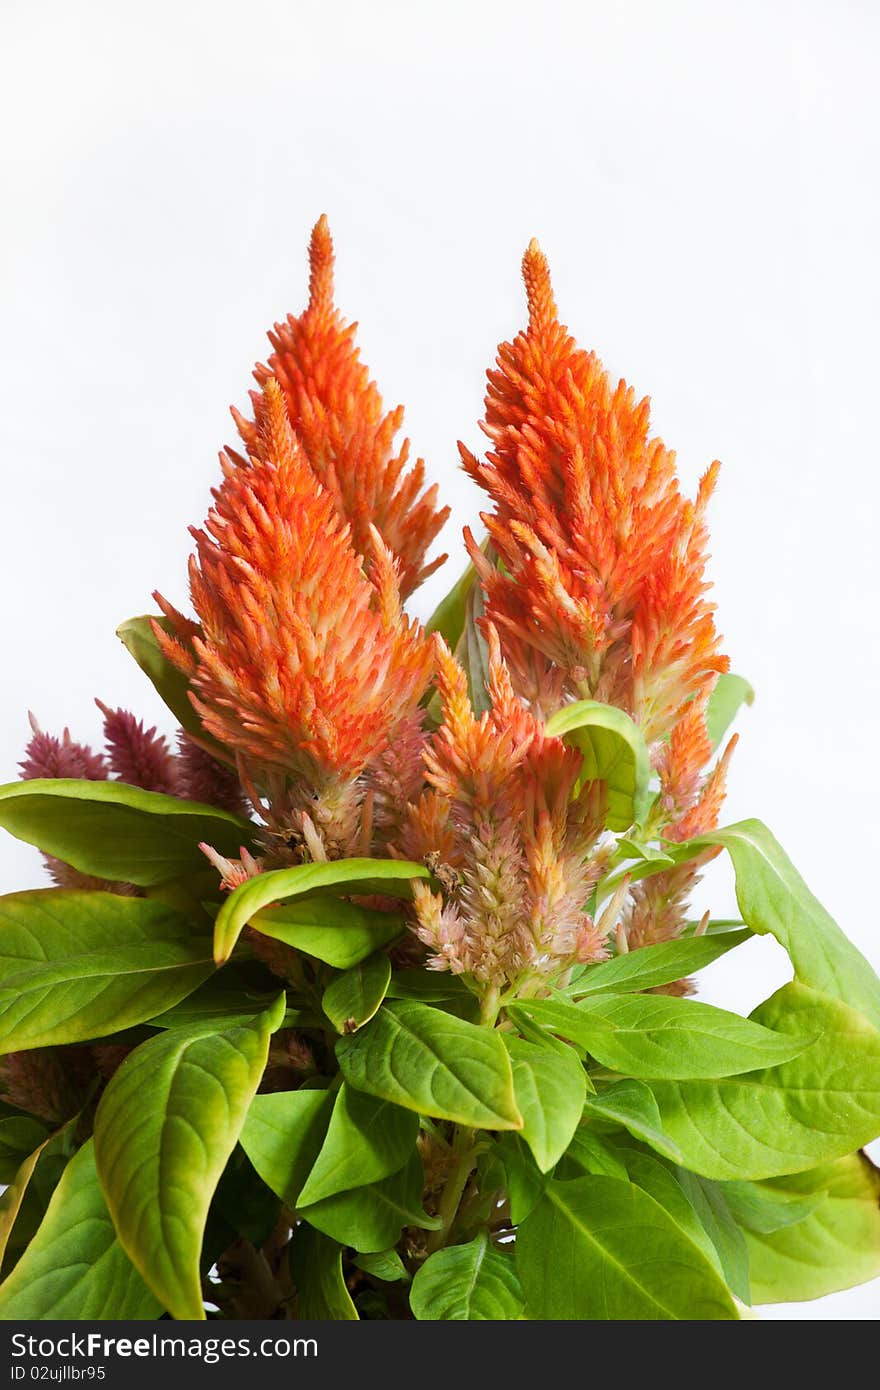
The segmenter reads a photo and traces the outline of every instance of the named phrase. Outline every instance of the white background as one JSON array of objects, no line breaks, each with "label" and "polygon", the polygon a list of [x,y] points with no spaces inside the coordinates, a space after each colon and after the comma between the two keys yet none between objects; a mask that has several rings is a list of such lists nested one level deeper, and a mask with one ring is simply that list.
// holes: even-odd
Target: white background
[{"label": "white background", "polygon": [[[454,508],[449,565],[418,597],[424,615],[461,566],[460,523],[476,516],[476,493],[456,467],[456,438],[478,447],[484,372],[496,345],[524,322],[518,258],[533,233],[548,251],[564,319],[610,368],[653,396],[655,427],[675,449],[688,487],[714,456],[725,465],[711,513],[715,590],[732,663],[758,690],[734,764],[727,816],[759,815],[771,825],[816,892],[875,965],[880,965],[875,883],[880,836],[877,790],[880,607],[877,574],[878,184],[878,12],[871,0],[569,3],[301,3],[297,2],[3,3],[1,294],[3,663],[0,777],[14,778],[32,707],[46,728],[95,738],[100,721],[92,696],[131,707],[171,731],[161,704],[112,634],[120,619],[150,609],[152,588],[185,605],[186,525],[204,518],[220,446],[234,438],[227,403],[242,404],[270,322],[305,303],[305,240],[318,213],[328,212],[337,244],[339,296],[389,404],[407,403],[407,429]],[[712,968],[705,997],[746,1009],[786,978],[778,947],[761,940]],[[870,1320],[880,1314],[880,1284],[767,1316]],[[10,841],[2,844],[0,890],[39,883],[37,853]],[[728,874],[714,865],[701,894],[718,915],[735,910]]]}]

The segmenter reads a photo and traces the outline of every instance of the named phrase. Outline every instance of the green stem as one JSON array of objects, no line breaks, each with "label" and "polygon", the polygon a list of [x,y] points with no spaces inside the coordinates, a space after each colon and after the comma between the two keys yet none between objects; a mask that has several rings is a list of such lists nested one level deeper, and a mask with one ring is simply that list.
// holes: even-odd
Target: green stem
[{"label": "green stem", "polygon": [[476,1154],[473,1142],[473,1131],[466,1127],[459,1127],[456,1132],[452,1148],[456,1157],[446,1182],[438,1210],[441,1226],[430,1234],[427,1243],[427,1253],[431,1254],[444,1247],[453,1227],[464,1191],[476,1161]]}]

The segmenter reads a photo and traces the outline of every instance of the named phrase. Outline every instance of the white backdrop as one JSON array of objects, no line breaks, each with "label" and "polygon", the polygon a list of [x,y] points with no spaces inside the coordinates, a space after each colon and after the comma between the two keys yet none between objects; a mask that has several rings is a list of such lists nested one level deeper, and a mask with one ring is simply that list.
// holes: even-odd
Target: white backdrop
[{"label": "white backdrop", "polygon": [[[475,515],[476,492],[456,468],[456,438],[478,447],[484,371],[498,341],[524,322],[518,258],[534,233],[549,254],[563,316],[581,340],[654,400],[654,418],[690,487],[714,456],[725,465],[711,514],[716,595],[733,665],[758,689],[733,766],[728,817],[762,816],[851,937],[880,966],[880,940],[872,889],[880,845],[876,724],[880,689],[876,429],[878,276],[878,10],[871,0],[670,0],[416,3],[278,0],[155,0],[149,5],[4,0],[0,28],[3,51],[0,255],[2,292],[3,660],[0,778],[14,777],[31,707],[47,729],[98,736],[97,694],[171,728],[162,706],[112,634],[120,619],[150,609],[153,587],[184,605],[187,526],[205,515],[219,446],[234,439],[227,403],[245,404],[251,364],[265,353],[264,329],[306,298],[305,242],[314,219],[326,210],[337,242],[339,296],[389,404],[407,403],[407,429],[454,508],[450,565],[418,597],[424,615],[461,566],[460,524]],[[753,942],[707,975],[706,998],[747,1009],[786,977],[778,947]],[[880,1284],[767,1316],[870,1320],[880,1315]],[[40,882],[37,853],[8,840],[0,851],[0,891]],[[702,894],[718,915],[734,911],[729,875],[714,865]]]}]

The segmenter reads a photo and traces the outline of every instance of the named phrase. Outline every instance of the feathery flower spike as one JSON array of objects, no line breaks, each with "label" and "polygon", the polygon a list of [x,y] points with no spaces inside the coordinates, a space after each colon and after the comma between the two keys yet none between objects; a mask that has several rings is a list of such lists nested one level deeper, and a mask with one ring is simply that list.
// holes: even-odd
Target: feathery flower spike
[{"label": "feathery flower spike", "polygon": [[[273,376],[283,388],[289,420],[318,479],[326,489],[341,517],[349,523],[356,552],[372,561],[374,557],[373,527],[398,565],[401,596],[406,597],[447,558],[443,555],[426,564],[425,554],[449,515],[449,507],[438,508],[436,484],[424,491],[424,463],[420,458],[407,470],[409,441],[395,451],[395,439],[404,421],[402,406],[384,414],[382,399],[354,343],[356,324],[347,324],[334,304],[334,250],[326,215],[313,228],[309,250],[310,272],[308,307],[298,316],[290,315],[268,334],[273,350],[267,365],[259,364],[253,374],[262,389]],[[233,415],[248,451],[253,453],[259,428],[262,396],[252,392],[255,420],[250,422],[233,409]]]},{"label": "feathery flower spike", "polygon": [[523,270],[529,309],[529,327],[498,349],[497,370],[489,371],[484,430],[493,445],[482,463],[460,445],[464,468],[491,497],[494,509],[482,516],[504,568],[493,568],[467,532],[468,548],[486,591],[487,618],[497,625],[518,691],[538,709],[546,711],[560,698],[590,697],[621,706],[635,717],[651,741],[668,734],[688,698],[710,690],[717,672],[726,668],[704,593],[705,533],[703,513],[715,480],[715,467],[702,482],[695,504],[680,495],[671,451],[649,433],[649,407],[622,381],[614,388],[596,355],[580,350],[558,318],[546,259],[534,240],[524,255]]},{"label": "feathery flower spike", "polygon": [[197,550],[190,563],[191,594],[202,632],[159,599],[175,626],[176,636],[154,629],[164,653],[190,680],[192,702],[208,731],[231,751],[246,791],[269,798],[268,823],[280,833],[307,839],[309,826],[316,825],[330,858],[347,851],[356,843],[365,769],[387,746],[395,727],[414,713],[430,675],[432,656],[420,627],[402,613],[395,565],[377,532],[373,537],[375,562],[370,583],[328,492],[320,485],[288,423],[284,398],[277,381],[267,380],[259,412],[260,426],[247,467],[222,457],[224,477],[203,530],[193,529]]},{"label": "feathery flower spike", "polygon": [[96,703],[104,717],[104,733],[108,759],[115,777],[125,783],[151,791],[174,795],[177,789],[177,776],[176,761],[164,737],[157,734],[155,726],[145,731],[143,721],[138,721],[132,713],[121,709],[112,710],[97,698]]}]

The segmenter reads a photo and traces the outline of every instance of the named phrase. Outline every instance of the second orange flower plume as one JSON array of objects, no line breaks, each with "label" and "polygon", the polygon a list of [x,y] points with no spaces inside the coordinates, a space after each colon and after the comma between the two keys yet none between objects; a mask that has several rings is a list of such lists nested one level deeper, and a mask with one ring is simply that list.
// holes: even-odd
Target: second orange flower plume
[{"label": "second orange flower plume", "polygon": [[[232,767],[264,824],[264,855],[238,863],[215,859],[230,886],[265,866],[358,854],[426,859],[437,878],[416,888],[412,927],[434,967],[464,974],[478,992],[518,988],[628,945],[678,934],[696,869],[669,870],[630,890],[627,881],[599,909],[594,892],[615,849],[605,825],[605,786],[580,777],[581,755],[547,732],[546,721],[570,700],[596,700],[623,709],[645,737],[655,772],[649,831],[677,841],[716,825],[730,748],[711,770],[705,706],[725,665],[706,593],[706,509],[718,468],[712,465],[691,502],[679,490],[672,454],[650,433],[648,408],[623,381],[614,388],[596,356],[579,349],[558,318],[545,258],[534,242],[523,259],[530,320],[489,371],[484,428],[492,447],[483,461],[462,447],[463,466],[488,496],[483,546],[465,532],[478,587],[471,593],[471,635],[456,654],[405,613],[402,602],[444,559],[427,557],[447,515],[424,485],[424,465],[395,444],[403,411],[387,412],[333,299],[333,247],[324,217],[312,232],[309,306],[273,328],[268,363],[257,367],[250,419],[233,411],[245,450],[221,452],[222,478],[190,564],[191,620],[159,598],[165,620],[154,629],[164,654],[187,679],[207,749]],[[477,643],[487,686],[461,662]]]}]

